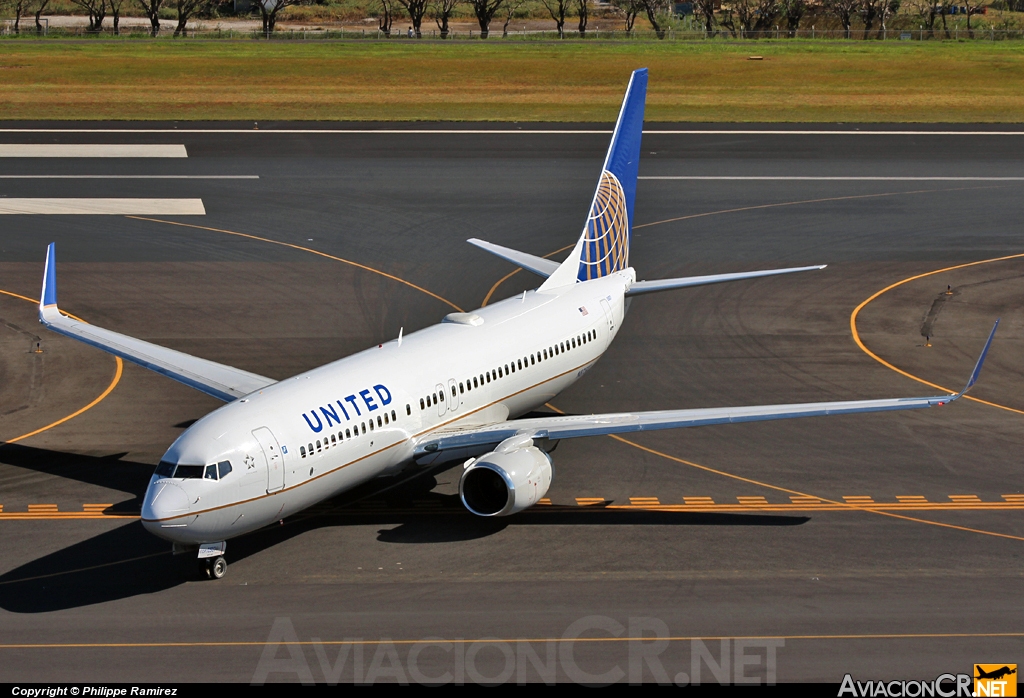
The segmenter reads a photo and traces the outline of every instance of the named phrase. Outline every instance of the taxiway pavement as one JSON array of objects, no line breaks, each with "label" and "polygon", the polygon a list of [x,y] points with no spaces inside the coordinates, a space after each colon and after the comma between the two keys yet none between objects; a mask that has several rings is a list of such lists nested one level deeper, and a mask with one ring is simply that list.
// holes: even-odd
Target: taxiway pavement
[{"label": "taxiway pavement", "polygon": [[[921,678],[971,670],[973,662],[1017,662],[1024,649],[1024,608],[1018,603],[1024,535],[1021,474],[1024,258],[1010,258],[925,276],[885,292],[860,310],[856,326],[863,345],[898,369],[951,390],[962,387],[995,317],[1003,321],[975,398],[924,412],[807,419],[567,441],[557,447],[550,506],[498,521],[477,520],[458,507],[456,469],[419,478],[377,497],[370,489],[329,503],[315,513],[229,544],[227,578],[204,583],[131,517],[158,458],[184,427],[220,403],[130,364],[107,397],[73,419],[0,448],[0,681],[250,681],[260,676],[267,638],[293,628],[303,658],[278,647],[275,680],[330,679],[347,641],[366,640],[339,670],[341,680],[365,679],[390,667],[390,640],[405,679],[458,672],[458,653],[472,650],[470,681],[503,676],[513,655],[511,681],[544,677],[513,641],[529,640],[541,663],[553,655],[558,679],[630,680],[630,661],[645,650],[628,636],[673,636],[655,663],[636,662],[643,680],[690,680],[699,636],[720,661],[720,638],[775,638],[778,681]],[[52,424],[95,400],[116,378],[113,358],[42,330],[29,299],[37,297],[46,243],[56,241],[61,307],[95,324],[280,379],[436,322],[455,307],[468,310],[537,285],[538,279],[511,266],[463,242],[471,236],[541,255],[572,243],[581,228],[607,143],[605,133],[529,133],[533,130],[603,131],[608,125],[554,126],[487,125],[475,133],[273,133],[327,127],[289,124],[147,124],[143,134],[121,124],[19,124],[0,134],[0,143],[184,144],[187,158],[0,158],[3,197],[202,199],[205,216],[9,215],[0,224],[0,438],[10,440]],[[678,125],[650,125],[642,143],[641,177],[817,177],[822,179],[645,179],[639,182],[630,262],[645,279],[828,262],[821,272],[683,290],[634,299],[619,338],[594,370],[553,404],[571,413],[925,395],[940,392],[880,364],[853,341],[850,315],[864,300],[896,282],[947,267],[1023,254],[1024,135],[655,133]],[[701,496],[720,506],[759,496],[775,510],[685,509]],[[767,648],[754,643],[746,676],[768,678]],[[106,516],[60,518],[92,503]],[[464,644],[414,647],[428,636]],[[835,511],[814,510],[814,498],[840,504]],[[451,130],[452,125],[418,125],[416,131]],[[574,634],[604,640],[565,643]],[[760,129],[699,126],[694,131]]]}]

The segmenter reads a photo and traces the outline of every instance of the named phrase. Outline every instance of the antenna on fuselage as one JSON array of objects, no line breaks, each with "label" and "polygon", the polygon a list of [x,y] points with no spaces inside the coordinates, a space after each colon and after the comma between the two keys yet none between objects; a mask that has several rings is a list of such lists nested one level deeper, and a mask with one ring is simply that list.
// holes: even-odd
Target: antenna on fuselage
[{"label": "antenna on fuselage", "polygon": [[400,347],[402,343],[403,334],[404,330],[404,326],[400,328],[400,330],[398,338],[398,346]]}]

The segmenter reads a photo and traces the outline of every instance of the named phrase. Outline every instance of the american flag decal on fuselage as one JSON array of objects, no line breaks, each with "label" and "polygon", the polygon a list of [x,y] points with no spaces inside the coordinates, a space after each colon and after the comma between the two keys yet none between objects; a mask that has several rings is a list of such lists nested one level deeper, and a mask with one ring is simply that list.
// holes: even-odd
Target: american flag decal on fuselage
[{"label": "american flag decal on fuselage", "polygon": [[628,267],[629,238],[629,226],[626,197],[621,184],[615,175],[605,169],[602,174],[586,226],[585,238],[577,277],[579,281],[600,278]]}]

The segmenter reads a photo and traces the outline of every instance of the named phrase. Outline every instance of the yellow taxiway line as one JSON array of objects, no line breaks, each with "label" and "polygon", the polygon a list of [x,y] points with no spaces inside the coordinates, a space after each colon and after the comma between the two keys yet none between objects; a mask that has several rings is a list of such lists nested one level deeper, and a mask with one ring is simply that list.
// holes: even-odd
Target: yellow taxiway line
[{"label": "yellow taxiway line", "polygon": [[[759,635],[708,635],[674,636],[658,640],[671,642],[714,641],[742,639],[747,640],[821,641],[838,640],[915,640],[1024,638],[1024,632],[994,632],[990,633],[861,633],[839,634]],[[272,644],[295,646],[318,646],[373,645],[389,644],[400,646],[446,643],[459,645],[504,643],[513,644],[536,643],[588,643],[619,644],[633,642],[649,643],[652,637],[614,636],[594,637],[474,638],[424,639],[360,639],[293,641],[282,640]],[[0,643],[0,650],[15,649],[61,649],[188,648],[264,647],[268,644],[266,640],[245,641],[176,641],[88,643]]]},{"label": "yellow taxiway line", "polygon": [[[679,504],[653,502],[617,504],[612,500],[595,497],[578,499],[575,504],[555,504],[545,500],[525,513],[610,512],[732,513],[802,513],[848,511],[1024,511],[1024,501],[920,502],[842,502],[827,500],[808,502],[780,503],[766,502],[715,503],[708,497],[694,498],[702,501]],[[31,505],[28,511],[0,511],[0,520],[132,520],[140,518],[138,512],[112,512],[86,507],[84,511],[58,511],[54,508],[39,508],[40,505]],[[415,514],[431,513],[448,515],[466,513],[462,507],[446,507],[441,502],[414,502],[413,506],[391,507],[384,504],[355,507],[323,508],[314,507],[307,511],[312,515]]]}]

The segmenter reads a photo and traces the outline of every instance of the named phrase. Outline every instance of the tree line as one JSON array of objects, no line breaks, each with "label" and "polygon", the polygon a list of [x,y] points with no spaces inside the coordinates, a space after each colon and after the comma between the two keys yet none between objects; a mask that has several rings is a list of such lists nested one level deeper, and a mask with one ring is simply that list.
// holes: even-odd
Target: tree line
[{"label": "tree line", "polygon": [[[91,32],[101,32],[105,22],[109,17],[114,34],[119,34],[121,12],[130,8],[138,9],[150,21],[150,35],[156,37],[161,29],[161,10],[170,9],[176,14],[174,37],[184,34],[191,19],[208,14],[219,0],[68,0],[87,16],[87,30]],[[20,34],[22,17],[34,16],[36,33],[42,33],[41,16],[47,9],[51,0],[0,0],[0,9],[7,9],[14,17],[12,31]],[[280,11],[294,5],[309,4],[311,0],[257,0],[255,5],[260,13],[264,33],[273,32]]]},{"label": "tree line", "polygon": [[[779,31],[794,35],[800,26],[823,15],[840,26],[849,36],[856,21],[867,39],[873,30],[880,38],[888,28],[887,23],[904,7],[916,16],[928,32],[944,31],[949,36],[948,18],[955,13],[966,15],[967,29],[971,31],[971,18],[982,10],[981,0],[732,0],[723,7],[720,0],[691,0],[692,11],[703,30],[709,34],[728,32],[735,36],[756,35],[764,32]],[[376,0],[378,28],[385,36],[391,37],[395,22],[408,18],[412,36],[422,38],[424,21],[436,24],[440,38],[445,39],[451,35],[451,19],[466,8],[476,20],[481,38],[489,38],[492,23],[500,22],[505,36],[513,19],[524,10],[527,0]],[[160,13],[169,9],[176,14],[174,37],[183,34],[190,19],[209,13],[219,0],[69,0],[87,16],[89,31],[100,32],[109,17],[114,33],[118,33],[122,11],[129,8],[140,10],[149,20],[151,36],[157,36],[161,28]],[[658,37],[664,38],[674,19],[672,0],[610,0],[627,33],[633,31],[637,17],[645,17]],[[592,0],[535,0],[553,21],[559,37],[565,37],[568,25],[579,37],[585,37],[593,11]],[[36,32],[42,32],[41,16],[52,0],[0,0],[14,16],[13,31],[19,33],[22,17],[34,16]],[[255,7],[262,18],[262,30],[266,35],[274,31],[281,11],[291,6],[311,4],[316,0],[255,0]],[[1006,9],[1024,11],[1024,0],[1001,0]],[[541,8],[533,5],[534,14]]]},{"label": "tree line", "polygon": [[[439,36],[444,40],[450,36],[450,22],[455,13],[463,7],[468,7],[478,24],[480,37],[484,39],[489,38],[491,25],[496,19],[502,23],[502,34],[506,36],[511,22],[526,4],[526,0],[379,0],[378,29],[386,36],[391,36],[396,20],[407,17],[411,25],[412,36],[422,39],[424,19],[430,19],[436,24]],[[577,19],[575,29],[579,36],[586,36],[591,16],[591,0],[537,0],[555,23],[559,36],[564,38],[567,22]],[[672,7],[668,0],[611,0],[611,4],[626,18],[626,31],[631,31],[638,13],[646,13],[656,31],[663,24]]]}]

